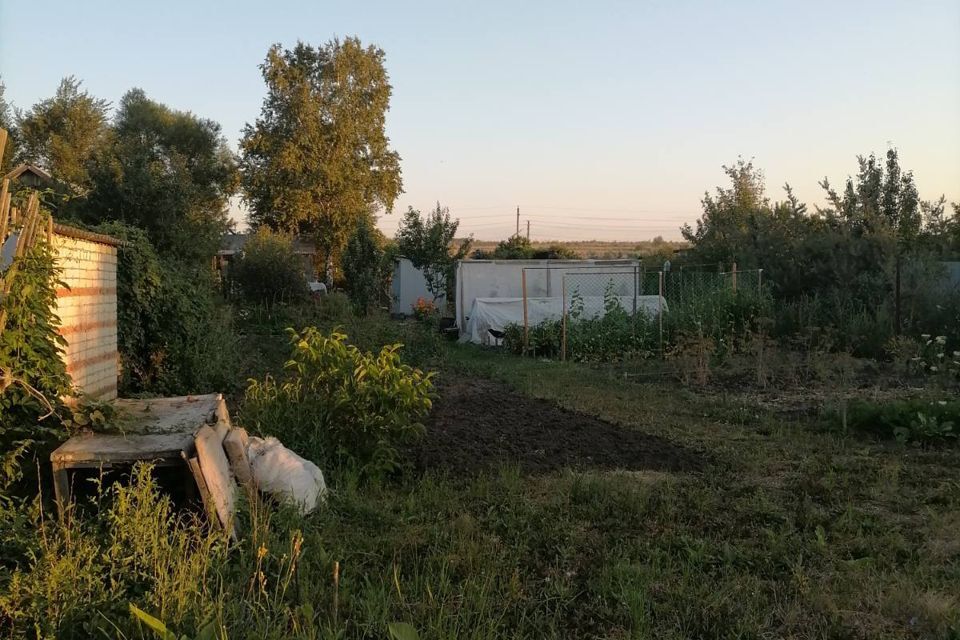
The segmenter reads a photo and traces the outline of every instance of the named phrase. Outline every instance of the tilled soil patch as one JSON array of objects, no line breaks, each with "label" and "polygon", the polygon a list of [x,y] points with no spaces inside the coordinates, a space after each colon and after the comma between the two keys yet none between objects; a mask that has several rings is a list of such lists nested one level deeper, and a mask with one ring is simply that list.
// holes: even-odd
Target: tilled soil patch
[{"label": "tilled soil patch", "polygon": [[698,471],[704,463],[700,455],[668,440],[607,422],[593,416],[564,409],[549,401],[528,397],[503,384],[479,378],[447,374],[438,383],[439,397],[427,422],[427,435],[413,453],[420,469],[443,469],[459,473],[471,474],[505,464],[516,464],[525,473],[542,473],[566,467],[578,468],[681,471]]}]

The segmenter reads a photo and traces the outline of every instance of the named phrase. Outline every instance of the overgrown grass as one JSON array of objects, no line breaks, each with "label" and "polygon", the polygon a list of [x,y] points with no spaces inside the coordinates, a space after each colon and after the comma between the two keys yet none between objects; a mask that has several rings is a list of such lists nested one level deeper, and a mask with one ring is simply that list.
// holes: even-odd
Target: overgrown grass
[{"label": "overgrown grass", "polygon": [[[430,473],[374,485],[348,475],[338,480],[325,507],[304,519],[266,507],[252,509],[243,541],[233,547],[189,516],[174,516],[143,476],[95,512],[61,525],[26,508],[3,510],[3,541],[8,553],[0,579],[0,623],[10,636],[149,635],[127,612],[128,601],[163,620],[177,633],[193,634],[210,622],[223,638],[384,638],[390,621],[409,621],[423,638],[751,638],[755,637],[948,638],[960,635],[960,542],[960,455],[957,448],[917,448],[820,429],[819,411],[785,415],[751,393],[682,387],[674,380],[636,375],[622,366],[562,364],[438,342],[415,323],[390,323],[371,317],[346,330],[368,344],[409,337],[416,353],[442,369],[499,379],[528,394],[674,440],[702,451],[710,464],[701,474],[582,471],[530,476],[508,467],[470,478]],[[333,585],[333,562],[340,562],[339,589]]]}]

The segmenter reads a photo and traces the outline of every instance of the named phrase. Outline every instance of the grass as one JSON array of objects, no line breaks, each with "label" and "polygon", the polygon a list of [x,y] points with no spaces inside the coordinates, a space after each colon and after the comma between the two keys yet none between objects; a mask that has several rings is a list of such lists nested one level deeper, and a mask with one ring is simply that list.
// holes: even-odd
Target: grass
[{"label": "grass", "polygon": [[[233,547],[193,521],[164,510],[163,498],[142,481],[122,500],[105,500],[101,514],[125,506],[131,518],[78,519],[67,526],[8,508],[3,531],[34,531],[24,518],[45,522],[44,535],[5,560],[1,575],[0,633],[16,637],[84,637],[95,633],[147,638],[149,632],[125,612],[128,601],[160,618],[178,633],[193,634],[208,624],[223,638],[384,638],[389,622],[409,621],[423,638],[960,638],[960,542],[960,455],[957,448],[924,449],[825,431],[816,412],[783,415],[753,394],[728,389],[694,390],[662,377],[637,375],[637,368],[561,364],[438,342],[411,323],[392,324],[376,319],[351,322],[359,341],[372,345],[402,338],[411,343],[417,363],[500,380],[523,392],[680,442],[703,453],[709,463],[703,474],[568,471],[529,477],[508,466],[471,479],[431,473],[378,484],[362,483],[352,476],[328,477],[334,490],[326,507],[302,520],[284,511],[253,509],[247,537]],[[332,580],[334,561],[342,568],[337,590]],[[276,366],[268,353],[259,366]]]}]

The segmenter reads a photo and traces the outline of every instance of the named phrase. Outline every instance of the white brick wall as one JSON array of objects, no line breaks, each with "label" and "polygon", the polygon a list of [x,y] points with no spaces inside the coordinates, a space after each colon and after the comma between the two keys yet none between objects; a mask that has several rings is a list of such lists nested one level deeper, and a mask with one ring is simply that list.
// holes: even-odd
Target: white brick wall
[{"label": "white brick wall", "polygon": [[63,355],[67,370],[77,388],[85,394],[104,400],[116,398],[118,371],[117,336],[116,246],[55,234],[53,244],[62,273],[60,278],[67,286],[58,288],[56,313],[60,320],[60,333],[68,343]]}]

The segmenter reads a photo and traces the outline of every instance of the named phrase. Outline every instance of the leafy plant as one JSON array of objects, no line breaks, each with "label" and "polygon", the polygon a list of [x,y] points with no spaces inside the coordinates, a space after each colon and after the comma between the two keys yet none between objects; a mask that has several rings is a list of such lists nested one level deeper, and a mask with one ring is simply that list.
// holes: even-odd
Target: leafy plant
[{"label": "leafy plant", "polygon": [[918,412],[915,419],[910,422],[909,427],[897,427],[893,429],[894,437],[901,443],[910,443],[925,444],[950,439],[956,439],[958,434],[954,430],[955,423],[951,420],[942,421],[936,416]]},{"label": "leafy plant", "polygon": [[275,232],[266,227],[261,227],[249,237],[240,256],[231,264],[228,274],[229,281],[247,302],[270,304],[282,301],[294,301],[303,300],[307,294],[303,260],[294,251],[293,241],[292,237]]},{"label": "leafy plant", "polygon": [[44,241],[38,241],[1,274],[7,295],[0,298],[0,316],[4,321],[0,336],[0,450],[9,451],[59,432],[60,425],[56,419],[45,420],[61,407],[60,397],[68,393],[72,385],[60,353],[67,342],[57,332],[59,321],[54,311],[57,287],[64,287],[51,247]]},{"label": "leafy plant", "polygon": [[[846,415],[848,428],[874,434],[884,438],[894,438],[902,442],[925,444],[942,444],[957,439],[956,425],[960,424],[960,401],[954,399],[948,400],[932,401],[919,399],[907,399],[879,404],[862,401],[851,402],[847,408]],[[838,422],[842,420],[842,416],[835,416],[834,421]]]},{"label": "leafy plant", "polygon": [[435,303],[420,296],[412,306],[412,311],[415,318],[420,321],[426,321],[434,317],[437,312],[437,307]]},{"label": "leafy plant", "polygon": [[425,428],[421,421],[431,409],[432,375],[403,364],[400,359],[401,344],[386,345],[376,354],[362,351],[347,342],[347,335],[335,331],[328,336],[313,327],[299,332],[289,329],[293,351],[280,380],[268,376],[263,381],[251,380],[247,389],[241,419],[261,433],[274,435],[312,459],[330,466],[343,464],[358,469],[364,476],[377,477],[396,471],[403,465],[402,447],[422,437]]},{"label": "leafy plant", "polygon": [[381,247],[382,236],[366,219],[362,219],[350,237],[343,252],[342,265],[346,289],[357,313],[363,315],[369,312],[372,306],[384,299],[389,281],[389,271],[385,262],[385,253]]},{"label": "leafy plant", "polygon": [[156,392],[175,395],[224,389],[232,384],[231,373],[236,367],[238,348],[230,310],[218,302],[212,277],[209,271],[172,260],[160,258],[143,230],[116,221],[98,226],[95,230],[126,241],[118,250],[117,286],[118,349],[121,360],[120,393]]},{"label": "leafy plant", "polygon": [[436,208],[426,216],[422,216],[420,212],[410,207],[401,222],[396,235],[397,249],[399,254],[407,258],[423,273],[427,289],[432,296],[434,302],[443,297],[449,303],[454,285],[454,269],[458,261],[467,256],[472,242],[472,238],[455,242],[459,221],[451,218],[448,208],[442,207],[438,201]]}]

